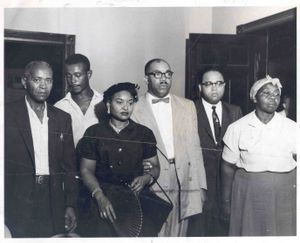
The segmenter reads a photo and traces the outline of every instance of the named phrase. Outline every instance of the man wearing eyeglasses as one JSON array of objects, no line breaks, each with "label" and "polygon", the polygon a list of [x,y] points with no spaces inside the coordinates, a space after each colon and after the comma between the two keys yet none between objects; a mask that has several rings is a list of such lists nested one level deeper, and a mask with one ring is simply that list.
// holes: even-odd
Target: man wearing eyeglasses
[{"label": "man wearing eyeglasses", "polygon": [[[158,236],[186,236],[189,216],[201,213],[203,204],[205,199],[206,179],[201,148],[197,128],[197,119],[196,110],[193,102],[169,93],[172,83],[173,72],[167,62],[161,59],[151,59],[145,66],[145,77],[148,87],[148,92],[143,96],[139,100],[135,107],[132,117],[135,121],[149,127],[153,131],[157,141],[157,147],[161,170],[158,180],[163,189],[167,192],[173,203],[174,207],[162,228]],[[158,195],[164,198],[164,195],[155,183],[152,188]],[[152,165],[144,165],[144,168],[150,167]]]},{"label": "man wearing eyeglasses", "polygon": [[220,70],[210,67],[203,71],[198,78],[199,82],[198,86],[201,94],[201,98],[195,102],[198,120],[198,128],[204,160],[204,164],[207,178],[207,199],[204,205],[203,213],[191,218],[189,225],[188,234],[190,236],[224,236],[228,235],[228,220],[223,219],[220,214],[221,213],[220,196],[221,191],[220,180],[220,163],[223,146],[222,145],[222,139],[229,124],[240,118],[242,115],[240,107],[221,101],[224,95],[226,83],[225,83],[223,75]]}]

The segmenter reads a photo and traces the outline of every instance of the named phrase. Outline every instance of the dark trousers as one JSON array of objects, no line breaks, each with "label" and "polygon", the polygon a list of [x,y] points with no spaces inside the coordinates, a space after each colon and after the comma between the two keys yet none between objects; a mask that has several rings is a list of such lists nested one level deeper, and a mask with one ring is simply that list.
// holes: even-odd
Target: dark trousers
[{"label": "dark trousers", "polygon": [[25,219],[20,219],[20,223],[17,228],[12,230],[13,234],[13,237],[28,237],[32,238],[47,237],[53,236],[55,234],[50,204],[50,193],[49,182],[42,184],[36,184],[30,200],[31,206],[31,211],[26,213],[32,216]]},{"label": "dark trousers", "polygon": [[203,237],[207,236],[211,237],[218,236],[228,236],[229,224],[229,222],[227,221],[222,220],[221,218],[206,212],[203,212],[203,213],[195,215],[189,218],[189,221],[187,235],[189,237]]}]

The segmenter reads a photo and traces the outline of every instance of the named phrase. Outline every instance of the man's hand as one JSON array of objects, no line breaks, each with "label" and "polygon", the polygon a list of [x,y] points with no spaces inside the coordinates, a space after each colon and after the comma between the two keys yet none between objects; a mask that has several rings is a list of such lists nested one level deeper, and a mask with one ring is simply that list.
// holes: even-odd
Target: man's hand
[{"label": "man's hand", "polygon": [[138,193],[143,189],[145,185],[149,184],[150,180],[151,180],[151,176],[146,174],[146,175],[136,177],[133,181],[130,186],[132,190],[136,193]]},{"label": "man's hand", "polygon": [[68,232],[72,232],[76,229],[77,225],[77,222],[75,212],[73,208],[71,207],[67,207],[65,213],[65,230]]}]

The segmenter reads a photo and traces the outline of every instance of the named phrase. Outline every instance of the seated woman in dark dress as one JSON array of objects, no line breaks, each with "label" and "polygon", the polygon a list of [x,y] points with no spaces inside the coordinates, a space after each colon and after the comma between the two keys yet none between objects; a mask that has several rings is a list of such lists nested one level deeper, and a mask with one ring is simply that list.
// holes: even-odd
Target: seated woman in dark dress
[{"label": "seated woman in dark dress", "polygon": [[[84,136],[77,147],[78,152],[81,157],[81,162],[80,171],[83,182],[90,192],[93,201],[85,229],[78,232],[81,236],[94,237],[104,237],[123,236],[115,226],[119,216],[116,210],[119,206],[113,207],[117,204],[122,206],[123,213],[130,212],[134,205],[127,207],[128,200],[124,193],[130,197],[135,196],[139,198],[142,192],[149,190],[149,185],[153,180],[152,176],[158,178],[160,170],[156,149],[156,140],[151,130],[146,127],[136,123],[130,119],[133,110],[134,104],[138,99],[135,85],[131,83],[120,83],[112,86],[104,92],[104,97],[103,101],[107,108],[107,119],[102,119],[99,123],[92,126],[87,129]],[[155,233],[145,229],[145,223],[148,220],[141,220],[141,226],[135,225],[141,229],[139,236],[154,236]],[[150,173],[151,175],[144,173],[143,164],[146,161],[151,163],[152,167]],[[117,199],[110,199],[111,192],[117,195]],[[120,198],[118,198],[118,192],[120,192]],[[139,220],[138,221],[134,224],[138,224]]]}]

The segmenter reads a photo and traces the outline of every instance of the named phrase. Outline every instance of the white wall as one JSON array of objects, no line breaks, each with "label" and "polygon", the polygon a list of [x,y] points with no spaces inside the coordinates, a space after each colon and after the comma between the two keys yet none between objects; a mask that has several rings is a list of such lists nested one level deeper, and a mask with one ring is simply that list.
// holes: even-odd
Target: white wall
[{"label": "white wall", "polygon": [[247,23],[278,13],[296,7],[294,6],[288,6],[284,7],[282,6],[272,7],[267,7],[214,7],[212,11],[212,17],[213,21],[212,28],[212,33],[221,34],[236,34],[236,26]]},{"label": "white wall", "polygon": [[140,94],[146,90],[146,86],[143,80],[143,75],[144,64],[153,57],[161,57],[167,60],[175,72],[173,82],[172,92],[184,97],[185,89],[185,40],[191,32],[196,33],[212,33],[235,34],[237,25],[243,24],[292,8],[291,7],[191,7],[181,8],[177,7],[127,8],[42,8],[5,9],[4,28],[23,30],[71,34],[76,34],[76,52],[87,55],[90,59],[94,73],[90,84],[99,91],[103,91],[113,83],[128,81],[139,83],[141,87]]},{"label": "white wall", "polygon": [[146,86],[143,81],[144,73],[143,75],[144,64],[149,60],[155,57],[161,57],[167,60],[175,73],[174,75],[172,92],[184,97],[185,87],[185,40],[190,32],[207,33],[211,33],[212,29],[212,8],[168,8],[80,8],[66,9],[60,8],[48,9],[5,9],[5,20],[4,24],[5,28],[23,30],[48,32],[70,34],[76,34],[76,52],[87,55],[90,59],[93,71],[93,75],[91,85],[99,91],[103,91],[113,83],[128,81],[136,82],[140,84],[142,93],[146,90]]}]

